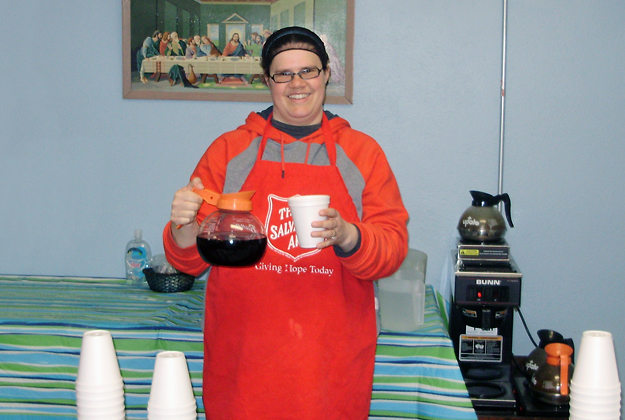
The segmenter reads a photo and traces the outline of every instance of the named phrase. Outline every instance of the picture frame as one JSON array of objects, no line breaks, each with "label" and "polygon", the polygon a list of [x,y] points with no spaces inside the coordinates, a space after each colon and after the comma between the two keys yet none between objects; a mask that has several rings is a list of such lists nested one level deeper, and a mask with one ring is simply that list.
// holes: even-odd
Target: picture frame
[{"label": "picture frame", "polygon": [[[354,0],[122,0],[123,99],[231,101],[248,102],[272,102],[269,90],[263,82],[260,60],[260,53],[265,36],[282,27],[295,25],[307,27],[317,33],[323,40],[330,59],[331,76],[326,89],[326,104],[352,104],[353,86]],[[163,42],[163,35],[167,36],[167,42]]]}]

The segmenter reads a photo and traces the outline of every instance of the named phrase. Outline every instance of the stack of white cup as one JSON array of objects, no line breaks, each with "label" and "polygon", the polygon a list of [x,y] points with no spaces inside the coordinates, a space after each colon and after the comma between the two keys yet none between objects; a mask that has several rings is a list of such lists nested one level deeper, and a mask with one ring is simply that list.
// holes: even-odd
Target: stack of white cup
[{"label": "stack of white cup", "polygon": [[197,406],[184,353],[176,351],[165,351],[157,354],[153,375],[150,395],[148,403],[148,420],[197,420]]},{"label": "stack of white cup", "polygon": [[92,330],[83,334],[77,379],[75,384],[76,388],[77,420],[123,420],[125,416],[123,382],[111,336],[109,332],[104,330]]},{"label": "stack of white cup", "polygon": [[585,331],[583,334],[570,386],[570,420],[620,420],[621,386],[618,373],[613,341],[611,333],[602,331]]}]

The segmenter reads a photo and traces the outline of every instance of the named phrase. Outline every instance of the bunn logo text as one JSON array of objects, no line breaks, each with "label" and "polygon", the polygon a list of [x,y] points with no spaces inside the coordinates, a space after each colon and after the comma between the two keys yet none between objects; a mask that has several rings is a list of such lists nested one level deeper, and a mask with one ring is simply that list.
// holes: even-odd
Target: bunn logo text
[{"label": "bunn logo text", "polygon": [[485,279],[477,279],[476,281],[476,285],[494,285],[498,286],[501,285],[501,280]]}]

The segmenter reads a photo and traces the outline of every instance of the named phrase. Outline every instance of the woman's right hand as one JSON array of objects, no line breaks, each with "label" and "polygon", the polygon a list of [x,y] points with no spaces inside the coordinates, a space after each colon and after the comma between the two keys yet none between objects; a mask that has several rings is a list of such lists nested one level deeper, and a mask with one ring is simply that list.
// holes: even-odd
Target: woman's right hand
[{"label": "woman's right hand", "polygon": [[190,181],[188,185],[180,189],[175,193],[171,209],[171,228],[174,239],[179,246],[184,248],[195,244],[199,228],[196,218],[203,201],[202,197],[192,191],[194,188],[200,190],[205,189],[200,179],[196,177]]}]

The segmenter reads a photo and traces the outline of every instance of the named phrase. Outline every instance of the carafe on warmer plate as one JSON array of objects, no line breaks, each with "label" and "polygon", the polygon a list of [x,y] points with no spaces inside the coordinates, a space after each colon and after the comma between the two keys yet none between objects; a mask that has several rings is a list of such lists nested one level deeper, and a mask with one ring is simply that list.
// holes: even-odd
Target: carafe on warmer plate
[{"label": "carafe on warmer plate", "polygon": [[573,371],[573,365],[571,359],[573,348],[563,343],[554,343],[546,345],[545,349],[547,356],[546,363],[542,365],[532,377],[530,383],[530,391],[533,397],[540,401],[553,405],[561,405],[569,403],[569,391],[570,381]]},{"label": "carafe on warmer plate", "polygon": [[528,356],[523,367],[527,376],[531,378],[532,375],[537,372],[540,367],[546,363],[547,355],[545,349],[546,345],[553,343],[564,343],[564,337],[559,333],[555,331],[546,329],[542,329],[537,332],[540,340],[538,345]]},{"label": "carafe on warmer plate", "polygon": [[470,207],[465,210],[460,219],[457,228],[462,239],[470,241],[485,242],[499,240],[503,238],[507,229],[505,221],[499,210],[495,206],[500,202],[504,202],[506,217],[510,227],[514,227],[511,218],[510,208],[511,204],[510,199],[507,193],[502,194],[495,196],[479,191],[469,191],[473,199]]}]

